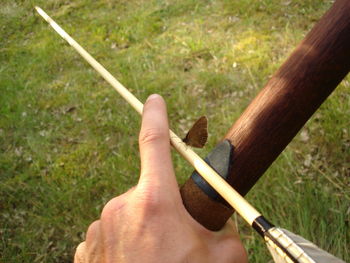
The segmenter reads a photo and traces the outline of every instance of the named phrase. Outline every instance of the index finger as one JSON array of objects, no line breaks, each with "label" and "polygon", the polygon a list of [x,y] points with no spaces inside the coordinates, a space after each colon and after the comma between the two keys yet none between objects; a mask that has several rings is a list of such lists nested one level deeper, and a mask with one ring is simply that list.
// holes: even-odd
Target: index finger
[{"label": "index finger", "polygon": [[150,187],[157,190],[162,189],[167,192],[175,190],[178,192],[178,188],[173,168],[170,152],[170,144],[169,129],[166,105],[163,99],[160,95],[154,94],[149,97],[146,102],[143,109],[142,122],[139,139],[139,143],[141,159],[141,173],[139,181],[139,185],[146,188]]}]

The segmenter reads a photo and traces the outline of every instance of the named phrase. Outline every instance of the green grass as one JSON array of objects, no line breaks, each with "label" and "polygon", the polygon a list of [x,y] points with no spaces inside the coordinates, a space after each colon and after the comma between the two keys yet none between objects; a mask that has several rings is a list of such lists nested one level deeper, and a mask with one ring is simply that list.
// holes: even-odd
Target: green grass
[{"label": "green grass", "polygon": [[[151,93],[161,93],[166,99],[172,127],[179,135],[184,134],[192,122],[203,113],[209,117],[210,138],[206,149],[198,151],[203,156],[214,146],[312,26],[330,6],[330,1],[309,0],[279,1],[228,0],[206,1],[183,0],[177,1],[113,1],[109,0],[93,1],[84,0],[68,1],[2,1],[0,12],[0,253],[0,262],[71,262],[75,247],[83,238],[88,225],[98,217],[104,204],[111,198],[123,192],[137,182],[139,167],[137,139],[140,117],[34,12],[33,5],[39,5],[142,101]],[[350,102],[349,76],[328,99],[247,196],[250,202],[275,223],[299,234],[346,261],[350,261],[350,176],[349,124]],[[251,229],[238,219],[242,238],[249,252],[250,262],[271,262],[265,245]],[[174,160],[179,183],[183,183],[193,170],[175,153]]]}]

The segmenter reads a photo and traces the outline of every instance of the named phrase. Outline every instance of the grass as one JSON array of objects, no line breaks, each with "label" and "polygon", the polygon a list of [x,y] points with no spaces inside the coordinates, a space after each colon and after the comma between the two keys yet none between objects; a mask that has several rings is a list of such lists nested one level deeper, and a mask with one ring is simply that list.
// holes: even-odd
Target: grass
[{"label": "grass", "polygon": [[[208,147],[198,152],[204,156],[217,142],[313,25],[330,6],[332,1],[304,0],[285,1],[269,0],[264,1],[242,0],[196,1],[192,0],[170,1],[161,0],[143,1],[90,1],[86,0],[66,1],[3,1],[0,16],[0,159],[0,262],[71,262],[75,247],[83,238],[88,225],[98,217],[104,204],[111,198],[123,192],[136,183],[139,171],[137,136],[140,124],[140,117],[35,13],[33,6],[38,4],[142,101],[151,93],[161,93],[166,99],[172,127],[179,135],[183,134],[197,117],[203,114],[209,117],[210,133]],[[273,222],[299,234],[346,261],[350,261],[350,176],[350,160],[349,141],[350,85],[348,76],[317,112],[246,197]],[[254,232],[238,218],[242,239],[249,252],[250,262],[272,262],[263,243]],[[179,183],[185,182],[192,170],[178,155],[173,155]]]}]

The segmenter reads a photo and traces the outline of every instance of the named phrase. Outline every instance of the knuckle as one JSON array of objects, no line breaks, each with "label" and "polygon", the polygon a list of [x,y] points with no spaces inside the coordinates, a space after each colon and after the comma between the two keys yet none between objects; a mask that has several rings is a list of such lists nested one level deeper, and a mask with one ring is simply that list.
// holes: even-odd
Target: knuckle
[{"label": "knuckle", "polygon": [[86,241],[87,252],[89,252],[89,249],[98,239],[100,232],[100,220],[96,220],[89,226],[87,231],[86,234],[85,243]]},{"label": "knuckle", "polygon": [[86,240],[87,238],[88,240],[90,235],[94,235],[94,234],[99,231],[100,225],[100,220],[97,220],[93,222],[93,224],[92,222],[88,228],[86,236]]},{"label": "knuckle", "polygon": [[139,138],[139,143],[142,144],[147,144],[159,141],[160,140],[162,140],[166,138],[166,133],[163,131],[159,129],[153,128],[149,128],[144,130],[143,129],[140,133]]},{"label": "knuckle", "polygon": [[109,219],[114,217],[119,211],[123,209],[123,208],[126,204],[126,202],[122,200],[118,197],[114,197],[116,198],[111,199],[104,207],[101,214],[101,220],[109,220]]},{"label": "knuckle", "polygon": [[85,250],[86,244],[87,243],[83,242],[81,243],[80,243],[76,249],[74,257],[74,263],[84,263],[85,261],[85,256],[84,256],[86,252]]},{"label": "knuckle", "polygon": [[137,207],[142,210],[144,214],[152,214],[150,215],[158,214],[162,211],[164,207],[164,203],[159,196],[154,188],[144,187],[140,186],[138,189],[137,194],[134,196],[137,198],[136,203]]}]

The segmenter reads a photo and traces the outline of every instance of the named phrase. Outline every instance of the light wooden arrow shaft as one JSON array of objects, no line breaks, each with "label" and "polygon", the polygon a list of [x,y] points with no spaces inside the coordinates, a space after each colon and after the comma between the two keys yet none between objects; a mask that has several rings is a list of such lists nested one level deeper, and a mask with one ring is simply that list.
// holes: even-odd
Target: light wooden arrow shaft
[{"label": "light wooden arrow shaft", "polygon": [[[173,131],[169,130],[170,136],[171,144],[225,200],[251,225],[261,214],[253,207],[235,190],[222,178],[200,157],[186,145],[182,141]],[[143,108],[143,104],[117,80],[98,62],[83,48],[71,37],[41,9],[39,7],[35,7],[39,14],[54,28],[56,32],[72,46],[96,71],[98,71],[105,80],[110,83],[114,89],[140,114],[142,114]],[[306,263],[315,262],[302,251],[299,246],[289,239],[286,235],[282,235],[280,231],[276,228],[269,229],[270,236],[277,241],[277,247],[275,242],[266,236],[265,237],[268,245],[279,254],[284,261],[282,262],[304,262]],[[324,257],[322,256],[323,250],[320,255],[327,260],[317,262],[323,262],[346,263],[329,255],[331,257]],[[280,248],[288,252],[296,260],[291,260]]]},{"label": "light wooden arrow shaft", "polygon": [[[252,225],[255,219],[262,215],[252,206],[219,175],[200,157],[188,146],[183,143],[180,137],[177,136],[174,132],[170,130],[170,138],[172,146],[188,161],[209,184],[245,219],[248,224]],[[70,36],[50,17],[39,7],[34,7],[37,11],[51,26],[60,36],[64,39],[107,81],[139,114],[142,114],[143,108],[143,104],[115,78],[81,46]]]}]

